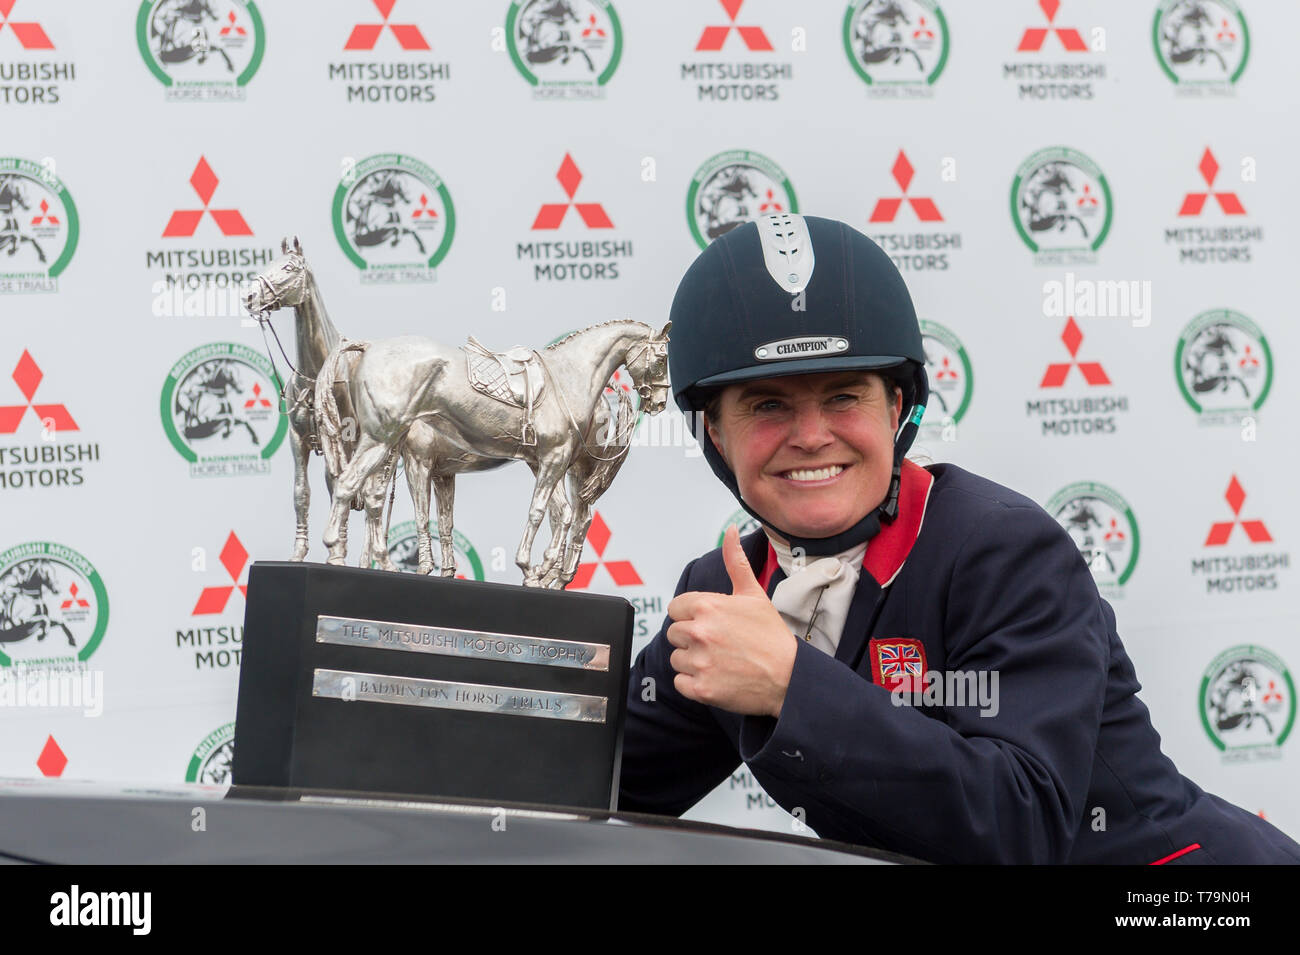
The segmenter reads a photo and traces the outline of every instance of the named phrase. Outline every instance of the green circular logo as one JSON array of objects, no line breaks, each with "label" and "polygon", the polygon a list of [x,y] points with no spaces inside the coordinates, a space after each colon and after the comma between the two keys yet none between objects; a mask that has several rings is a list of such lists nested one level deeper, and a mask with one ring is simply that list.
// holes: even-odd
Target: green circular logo
[{"label": "green circular logo", "polygon": [[790,179],[778,165],[759,153],[747,150],[731,150],[711,156],[694,172],[686,199],[687,220],[693,237],[701,249],[719,236],[744,223],[762,215],[799,212],[798,203]]},{"label": "green circular logo", "polygon": [[743,537],[762,528],[762,524],[744,510],[740,509],[732,513],[723,524],[718,534],[715,546],[721,547],[728,527],[733,524],[737,525],[739,535]]},{"label": "green circular logo", "polygon": [[1076,482],[1059,491],[1050,499],[1045,508],[1067,532],[1078,548],[1099,587],[1108,587],[1116,590],[1129,580],[1137,563],[1140,546],[1140,537],[1134,513],[1124,498],[1108,486],[1094,482]]},{"label": "green circular logo", "polygon": [[1296,715],[1295,686],[1289,671],[1278,656],[1257,645],[1239,645],[1224,651],[1212,662],[1203,675],[1198,695],[1198,707],[1203,728],[1216,748],[1222,751],[1251,750],[1275,751],[1289,737]]},{"label": "green circular logo", "polygon": [[137,12],[136,34],[139,51],[147,67],[168,90],[168,98],[178,100],[238,100],[244,98],[244,88],[259,68],[265,49],[265,29],[256,4],[247,0],[143,0]]},{"label": "green circular logo", "polygon": [[1250,34],[1244,17],[1233,0],[1162,0],[1155,12],[1152,30],[1152,40],[1158,64],[1171,81],[1182,86],[1231,86],[1238,81],[1245,69],[1250,50]]},{"label": "green circular logo", "polygon": [[235,733],[235,722],[230,722],[223,725],[205,737],[195,749],[186,771],[185,782],[221,785],[231,782],[231,775],[233,760],[233,745]]},{"label": "green circular logo", "polygon": [[[389,557],[400,571],[419,573],[419,562],[417,525],[415,521],[405,521],[394,526],[389,532],[388,541]],[[453,530],[453,546],[457,557],[458,579],[470,578],[479,581],[485,580],[483,564],[474,546],[459,530]],[[432,541],[432,553],[434,564],[433,575],[439,575],[441,570],[441,546],[437,523],[431,519],[428,526]]]},{"label": "green circular logo", "polygon": [[109,607],[105,585],[95,568],[82,554],[61,544],[39,541],[17,545],[0,553],[0,659],[0,666],[64,666],[88,660],[102,641],[107,628]]},{"label": "green circular logo", "polygon": [[448,254],[456,226],[454,206],[444,182],[429,166],[419,160],[396,153],[373,155],[352,166],[334,193],[332,216],[335,236],[343,252],[363,273],[364,282],[430,281],[434,269]]},{"label": "green circular logo", "polygon": [[1023,242],[1035,253],[1093,253],[1101,246],[1109,230],[1113,214],[1112,198],[1106,178],[1097,164],[1079,150],[1061,146],[1045,148],[1034,153],[1020,165],[1012,182],[1010,200],[1013,223]]},{"label": "green circular logo", "polygon": [[54,159],[46,159],[39,163],[15,157],[0,157],[0,253],[5,253],[0,262],[0,291],[22,291],[43,289],[42,283],[59,276],[68,265],[75,251],[79,235],[79,217],[71,195],[54,171]]},{"label": "green circular logo", "polygon": [[887,4],[874,0],[856,0],[848,5],[842,24],[842,38],[844,50],[855,73],[867,84],[872,87],[905,85],[927,87],[935,82],[943,70],[949,54],[949,32],[943,12],[933,0],[891,0]]},{"label": "green circular logo", "polygon": [[1238,416],[1258,411],[1268,396],[1273,378],[1273,358],[1267,340],[1257,325],[1241,313],[1226,309],[1214,309],[1200,313],[1181,332],[1174,354],[1174,371],[1182,397],[1193,410],[1207,420],[1221,415],[1225,422],[1235,424]]},{"label": "green circular logo", "polygon": [[163,429],[174,449],[190,463],[193,476],[227,476],[269,472],[269,460],[281,444],[288,430],[288,417],[280,413],[279,398],[281,383],[268,358],[255,350],[239,343],[221,342],[205,345],[188,352],[170,368],[161,392],[160,410]]},{"label": "green circular logo", "polygon": [[920,325],[930,391],[928,410],[938,412],[938,420],[933,424],[924,426],[928,431],[937,432],[948,426],[958,424],[968,410],[973,392],[973,371],[969,357],[961,342],[953,332],[937,322],[921,320]]},{"label": "green circular logo", "polygon": [[603,95],[603,88],[612,77],[620,61],[623,43],[621,23],[612,3],[602,0],[517,0],[509,6],[505,28],[507,45],[514,67],[533,88],[536,98],[596,98]]}]

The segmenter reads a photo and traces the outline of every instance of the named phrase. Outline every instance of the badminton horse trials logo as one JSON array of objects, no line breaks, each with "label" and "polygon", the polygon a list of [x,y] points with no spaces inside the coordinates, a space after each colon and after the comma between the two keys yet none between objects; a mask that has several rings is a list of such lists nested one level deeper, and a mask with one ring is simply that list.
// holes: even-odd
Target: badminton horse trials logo
[{"label": "badminton horse trials logo", "polygon": [[287,434],[288,418],[279,411],[280,380],[266,357],[253,349],[238,343],[213,343],[189,351],[170,369],[162,390],[160,409],[164,431],[176,451],[190,463],[190,477],[228,476],[270,472],[269,461]]},{"label": "badminton horse trials logo", "polygon": [[921,434],[928,440],[938,437],[948,440],[955,439],[955,432],[949,431],[960,422],[968,410],[973,392],[973,369],[968,355],[962,343],[952,331],[936,322],[921,319],[920,324],[927,374],[930,384],[930,398],[929,409],[932,413],[931,422],[921,426]]},{"label": "badminton horse trials logo", "polygon": [[39,163],[15,157],[0,157],[0,251],[4,256],[0,272],[0,292],[56,291],[56,279],[68,265],[76,249],[79,233],[79,217],[71,196],[55,172],[53,159],[46,159]]},{"label": "badminton horse trials logo", "polygon": [[436,278],[435,268],[446,256],[454,235],[456,220],[450,193],[440,177],[425,163],[399,153],[373,155],[348,168],[335,192],[332,214],[335,236],[345,254],[362,272],[362,283],[427,282]]},{"label": "badminton horse trials logo", "polygon": [[1165,74],[1181,91],[1196,95],[1204,91],[1229,93],[1245,71],[1250,51],[1250,36],[1246,21],[1234,0],[1162,0],[1155,13],[1152,30],[1152,38],[1158,63]]},{"label": "badminton horse trials logo", "polygon": [[844,50],[854,70],[876,96],[898,96],[905,86],[910,96],[931,96],[931,87],[943,71],[949,52],[949,35],[946,19],[934,0],[856,0],[849,4],[843,20],[842,35]]},{"label": "badminton horse trials logo", "polygon": [[57,543],[38,541],[17,545],[0,553],[0,666],[63,666],[88,660],[104,637],[108,621],[108,600],[104,583],[93,565],[77,551]]},{"label": "badminton horse trials logo", "polygon": [[[419,562],[417,525],[415,521],[406,521],[393,526],[388,536],[388,550],[390,558],[400,571],[419,573]],[[453,544],[456,557],[457,579],[470,579],[481,581],[486,579],[481,558],[469,539],[459,531],[453,529]],[[429,526],[432,542],[432,554],[434,562],[433,576],[441,574],[441,542],[436,521],[430,520]]]},{"label": "badminton horse trials logo", "polygon": [[203,739],[193,752],[185,774],[185,781],[191,783],[202,783],[219,785],[231,782],[235,722],[229,722],[219,727]]},{"label": "badminton horse trials logo", "polygon": [[136,26],[137,44],[145,64],[166,89],[166,99],[178,101],[219,101],[242,100],[246,97],[245,87],[259,68],[265,49],[265,32],[258,8],[251,0],[143,0],[138,10]]},{"label": "badminton horse trials logo", "polygon": [[1092,263],[1109,230],[1113,213],[1112,197],[1106,177],[1096,163],[1080,151],[1065,147],[1049,147],[1034,153],[1018,167],[1011,188],[1011,212],[1014,225],[1023,242],[1035,253],[1039,264]]},{"label": "badminton horse trials logo", "polygon": [[1281,755],[1278,750],[1288,737],[1293,727],[1296,714],[1296,693],[1292,676],[1280,657],[1258,645],[1239,645],[1226,650],[1215,658],[1203,674],[1198,695],[1198,702],[1202,725],[1214,746],[1224,753],[1224,761],[1233,762],[1254,757],[1275,758]]},{"label": "badminton horse trials logo", "polygon": [[1051,498],[1045,508],[1069,534],[1092,572],[1098,586],[1110,595],[1118,596],[1121,588],[1131,577],[1137,562],[1140,542],[1137,523],[1132,510],[1122,496],[1105,485],[1093,482],[1078,482],[1061,490]]},{"label": "badminton horse trials logo", "polygon": [[704,248],[717,237],[761,215],[799,212],[798,203],[789,178],[778,165],[759,153],[747,150],[731,150],[711,156],[694,173],[686,199],[687,218],[691,233],[700,247]]},{"label": "badminton horse trials logo", "polygon": [[601,98],[619,63],[623,42],[621,23],[612,3],[603,0],[517,0],[510,5],[505,26],[506,41],[514,66],[533,88],[535,99],[588,99]]},{"label": "badminton horse trials logo", "polygon": [[1270,391],[1273,374],[1273,360],[1271,350],[1261,329],[1245,315],[1228,309],[1212,309],[1199,314],[1181,331],[1174,355],[1175,375],[1182,396],[1204,423],[1239,426],[1243,417],[1253,416],[1262,406]]}]

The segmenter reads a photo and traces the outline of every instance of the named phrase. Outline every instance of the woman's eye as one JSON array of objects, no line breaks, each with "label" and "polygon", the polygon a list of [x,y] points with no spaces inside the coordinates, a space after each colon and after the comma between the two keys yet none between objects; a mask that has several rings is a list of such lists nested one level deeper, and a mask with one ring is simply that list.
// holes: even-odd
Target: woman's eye
[{"label": "woman's eye", "polygon": [[781,406],[780,400],[772,399],[767,399],[756,404],[754,410],[760,412],[778,410]]}]

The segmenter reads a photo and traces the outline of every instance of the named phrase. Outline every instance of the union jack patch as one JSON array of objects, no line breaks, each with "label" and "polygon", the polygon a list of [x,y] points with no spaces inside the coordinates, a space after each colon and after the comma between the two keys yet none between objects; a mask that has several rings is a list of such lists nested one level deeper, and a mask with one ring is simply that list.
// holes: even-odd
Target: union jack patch
[{"label": "union jack patch", "polygon": [[869,649],[873,682],[892,692],[906,678],[912,688],[919,689],[926,669],[925,651],[921,640],[914,638],[872,638],[869,643]]}]

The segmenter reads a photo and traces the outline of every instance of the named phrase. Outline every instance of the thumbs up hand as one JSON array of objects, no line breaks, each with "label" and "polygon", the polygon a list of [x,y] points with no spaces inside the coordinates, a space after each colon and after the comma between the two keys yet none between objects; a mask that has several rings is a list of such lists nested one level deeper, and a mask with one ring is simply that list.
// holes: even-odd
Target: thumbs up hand
[{"label": "thumbs up hand", "polygon": [[687,592],[674,597],[666,612],[673,621],[665,635],[674,648],[669,661],[676,672],[674,687],[687,698],[743,715],[767,715],[779,717],[794,664],[798,644],[757,580],[741,545],[737,528],[732,524],[725,533],[722,548],[724,562],[733,587],[731,595],[708,592]]}]

